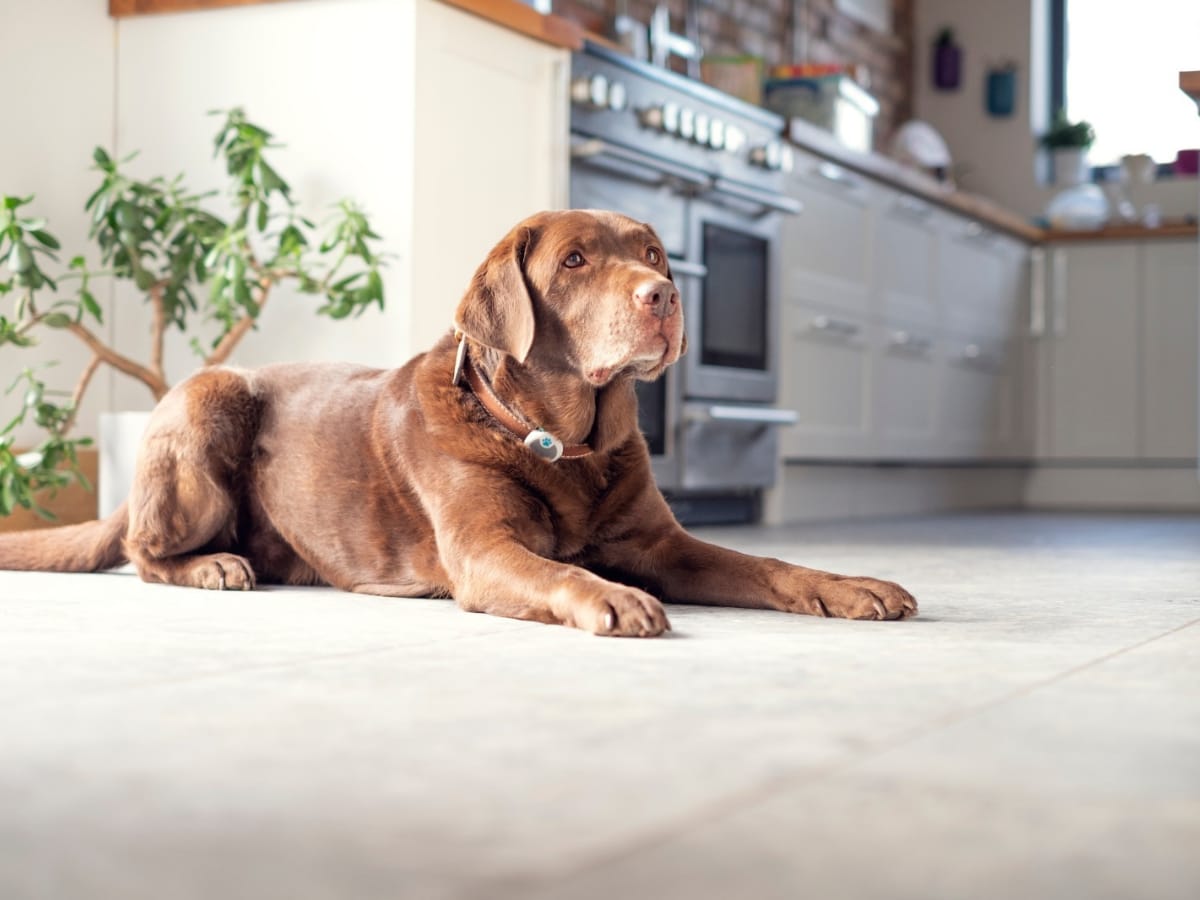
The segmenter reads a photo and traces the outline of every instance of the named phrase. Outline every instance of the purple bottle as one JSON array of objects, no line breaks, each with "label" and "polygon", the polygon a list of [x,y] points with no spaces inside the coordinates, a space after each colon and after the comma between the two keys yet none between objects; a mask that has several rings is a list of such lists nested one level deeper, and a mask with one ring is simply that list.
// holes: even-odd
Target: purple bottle
[{"label": "purple bottle", "polygon": [[942,90],[954,90],[959,87],[961,78],[961,66],[962,50],[954,41],[952,29],[946,28],[940,31],[934,45],[933,52],[933,81],[936,88]]}]

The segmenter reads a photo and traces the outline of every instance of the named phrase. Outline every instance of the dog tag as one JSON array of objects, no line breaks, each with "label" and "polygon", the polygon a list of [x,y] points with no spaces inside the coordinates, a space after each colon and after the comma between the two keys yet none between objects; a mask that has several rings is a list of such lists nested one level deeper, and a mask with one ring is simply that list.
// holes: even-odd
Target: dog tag
[{"label": "dog tag", "polygon": [[552,462],[557,461],[563,454],[563,444],[556,437],[541,429],[534,429],[525,438],[524,442],[537,456]]}]

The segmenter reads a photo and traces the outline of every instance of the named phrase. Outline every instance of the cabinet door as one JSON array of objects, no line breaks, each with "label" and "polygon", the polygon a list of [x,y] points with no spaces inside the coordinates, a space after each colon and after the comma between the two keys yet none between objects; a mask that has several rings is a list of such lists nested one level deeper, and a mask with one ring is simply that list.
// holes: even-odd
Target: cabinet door
[{"label": "cabinet door", "polygon": [[945,326],[953,332],[968,335],[984,335],[1007,340],[1020,325],[1023,246],[972,221],[945,216],[939,246],[939,297]]},{"label": "cabinet door", "polygon": [[417,73],[412,138],[414,145],[411,256],[405,261],[412,271],[412,346],[428,347],[446,331],[456,304],[481,260],[514,223],[539,210],[566,207],[568,200],[568,95],[569,53],[443,3],[423,0],[416,5],[418,35],[412,65]]},{"label": "cabinet door", "polygon": [[1019,422],[1017,370],[1020,358],[1016,343],[982,338],[972,340],[950,338],[944,344],[945,363],[942,386],[939,431],[944,441],[942,448],[946,455],[961,458],[980,457],[993,458],[1011,455],[1018,444]]},{"label": "cabinet door", "polygon": [[800,153],[795,171],[789,177],[788,194],[804,204],[804,214],[786,217],[782,229],[782,295],[785,301],[828,305],[847,312],[866,313],[870,299],[870,195],[872,188],[866,180],[833,163]]},{"label": "cabinet door", "polygon": [[1043,349],[1049,355],[1044,371],[1049,455],[1061,459],[1133,459],[1138,455],[1138,314],[1139,264],[1138,247],[1133,244],[1108,242],[1053,248],[1050,261],[1050,311],[1049,334]]},{"label": "cabinet door", "polygon": [[1144,245],[1143,306],[1142,456],[1151,459],[1179,459],[1194,460],[1197,456],[1198,356],[1197,337],[1198,331],[1197,308],[1200,303],[1200,264],[1196,242],[1154,241]]},{"label": "cabinet door", "polygon": [[783,314],[785,339],[781,370],[781,407],[797,412],[799,423],[783,430],[782,439],[783,456],[788,459],[809,458],[869,458],[874,452],[870,424],[871,394],[871,353],[868,326],[864,318],[804,305],[785,304]]},{"label": "cabinet door", "polygon": [[935,212],[931,204],[910,195],[880,188],[876,195],[876,225],[874,241],[874,279],[883,316],[888,319],[908,321],[932,327],[938,323],[938,309],[936,256],[937,238]]},{"label": "cabinet door", "polygon": [[880,339],[875,345],[873,407],[873,418],[878,456],[885,459],[917,459],[940,456],[937,418],[939,403],[941,372],[936,335],[928,325],[901,325],[889,324],[884,326]]}]

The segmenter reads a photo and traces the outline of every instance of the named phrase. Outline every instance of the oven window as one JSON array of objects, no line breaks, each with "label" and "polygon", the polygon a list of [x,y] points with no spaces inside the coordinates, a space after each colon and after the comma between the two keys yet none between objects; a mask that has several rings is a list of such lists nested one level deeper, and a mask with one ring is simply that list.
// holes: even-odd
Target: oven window
[{"label": "oven window", "polygon": [[635,388],[638,400],[638,419],[639,427],[647,442],[651,455],[660,456],[665,454],[666,432],[666,377],[662,377],[652,382],[637,382]]},{"label": "oven window", "polygon": [[762,370],[767,369],[767,337],[766,333],[768,242],[760,238],[711,224],[703,226],[704,263],[708,271],[703,283],[701,310],[701,364],[706,365]]}]

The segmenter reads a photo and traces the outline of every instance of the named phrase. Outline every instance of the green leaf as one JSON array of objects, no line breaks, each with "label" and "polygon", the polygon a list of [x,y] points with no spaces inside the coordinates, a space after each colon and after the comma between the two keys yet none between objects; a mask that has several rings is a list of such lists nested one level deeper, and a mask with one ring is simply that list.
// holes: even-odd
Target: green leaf
[{"label": "green leaf", "polygon": [[43,324],[52,328],[65,328],[72,324],[72,318],[65,313],[53,312],[45,315],[42,319]]},{"label": "green leaf", "polygon": [[91,293],[85,290],[81,290],[80,295],[80,302],[84,309],[99,323],[103,324],[102,312],[101,308]]},{"label": "green leaf", "polygon": [[111,157],[102,147],[96,146],[93,152],[93,159],[99,166],[106,167],[111,166]]}]

